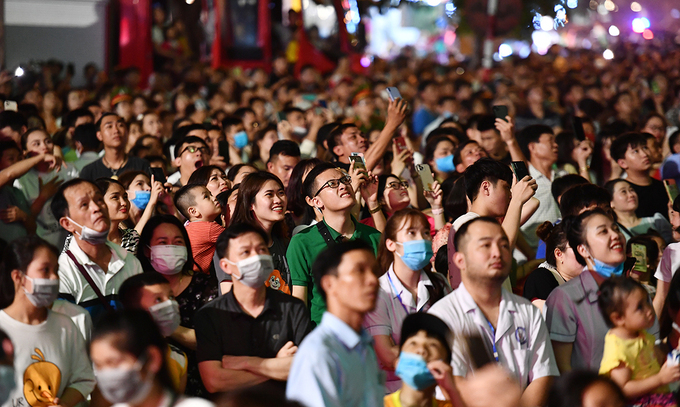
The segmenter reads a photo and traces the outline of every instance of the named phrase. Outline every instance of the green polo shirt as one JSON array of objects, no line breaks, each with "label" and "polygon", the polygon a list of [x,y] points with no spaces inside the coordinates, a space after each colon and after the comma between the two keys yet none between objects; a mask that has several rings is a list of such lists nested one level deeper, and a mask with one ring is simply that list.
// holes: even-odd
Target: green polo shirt
[{"label": "green polo shirt", "polygon": [[[327,244],[315,224],[301,231],[292,237],[286,255],[293,285],[307,287],[307,297],[312,321],[318,325],[326,308],[325,302],[322,298],[318,286],[313,279],[312,272],[312,265],[319,253],[326,248]],[[358,222],[352,218],[355,227],[355,231],[350,240],[362,239],[372,246],[376,255],[378,250],[381,234],[378,230]],[[334,240],[341,235],[327,224],[329,232]]]}]

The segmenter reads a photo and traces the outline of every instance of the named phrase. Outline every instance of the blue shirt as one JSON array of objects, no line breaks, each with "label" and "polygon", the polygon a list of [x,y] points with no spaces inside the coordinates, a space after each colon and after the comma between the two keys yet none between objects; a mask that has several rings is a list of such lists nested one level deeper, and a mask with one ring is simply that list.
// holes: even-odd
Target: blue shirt
[{"label": "blue shirt", "polygon": [[415,112],[413,116],[413,120],[412,125],[414,133],[418,135],[422,134],[425,128],[429,124],[438,118],[437,114],[423,107]]},{"label": "blue shirt", "polygon": [[286,387],[286,397],[309,407],[335,406],[340,407],[369,407],[382,406],[384,394],[384,374],[379,368],[371,335],[362,329],[359,334],[333,314],[326,312],[323,316],[320,324],[301,343],[292,363]]}]

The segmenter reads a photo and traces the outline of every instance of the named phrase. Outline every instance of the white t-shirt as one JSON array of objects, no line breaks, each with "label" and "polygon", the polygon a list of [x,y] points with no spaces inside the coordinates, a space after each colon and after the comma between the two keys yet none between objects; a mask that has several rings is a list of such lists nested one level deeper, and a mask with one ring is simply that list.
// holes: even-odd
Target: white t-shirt
[{"label": "white t-shirt", "polygon": [[86,346],[90,343],[92,328],[93,327],[91,315],[86,309],[63,299],[57,299],[53,304],[51,310],[60,313],[69,317],[81,332],[83,336]]},{"label": "white t-shirt", "polygon": [[673,276],[680,266],[680,243],[672,243],[667,246],[657,267],[654,277],[658,280],[668,283],[670,283]]},{"label": "white t-shirt", "polygon": [[14,362],[16,386],[9,399],[2,407],[48,406],[53,397],[61,397],[66,388],[76,389],[86,398],[93,390],[96,383],[91,363],[88,357],[84,341],[81,333],[69,317],[50,310],[45,321],[37,325],[28,325],[13,319],[4,310],[0,312],[0,328],[6,332],[14,345]]}]

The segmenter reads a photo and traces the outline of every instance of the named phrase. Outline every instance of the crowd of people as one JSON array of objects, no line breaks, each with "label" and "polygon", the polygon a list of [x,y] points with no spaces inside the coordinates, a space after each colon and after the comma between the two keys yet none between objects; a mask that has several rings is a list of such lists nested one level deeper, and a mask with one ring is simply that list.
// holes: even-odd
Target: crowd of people
[{"label": "crowd of people", "polygon": [[102,74],[86,88],[52,87],[41,81],[19,95],[5,82],[0,99],[17,101],[17,109],[0,111],[0,402],[3,407],[161,406],[429,406],[484,407],[677,406],[674,391],[680,378],[680,281],[680,202],[676,183],[680,181],[680,49],[622,47],[609,62],[586,50],[552,49],[547,55],[505,60],[490,72],[403,56],[389,62],[377,60],[363,76],[351,73],[346,58],[327,76],[306,65],[295,76],[283,56],[274,59],[271,71],[214,69],[197,64],[175,73],[155,72],[146,87],[140,87],[139,71],[132,68],[108,80]]}]

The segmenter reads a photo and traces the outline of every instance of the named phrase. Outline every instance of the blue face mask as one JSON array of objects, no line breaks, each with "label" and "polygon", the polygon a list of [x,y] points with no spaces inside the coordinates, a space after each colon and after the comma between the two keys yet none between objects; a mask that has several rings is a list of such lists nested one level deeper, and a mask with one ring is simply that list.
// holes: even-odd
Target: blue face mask
[{"label": "blue face mask", "polygon": [[623,268],[624,264],[622,263],[616,266],[611,266],[600,261],[594,258],[593,258],[595,265],[595,271],[600,275],[606,278],[613,276],[621,276],[623,273]]},{"label": "blue face mask", "polygon": [[421,356],[414,354],[403,352],[401,351],[395,374],[399,377],[409,386],[417,390],[421,391],[430,387],[436,384],[436,381],[432,374],[429,370],[425,361]]},{"label": "blue face mask", "polygon": [[130,200],[135,206],[141,210],[144,210],[147,206],[149,202],[151,192],[149,191],[135,191],[135,196],[134,198]]},{"label": "blue face mask", "polygon": [[450,173],[456,171],[455,166],[453,161],[455,156],[451,155],[447,155],[449,156],[442,157],[435,160],[435,162],[437,169],[441,172]]},{"label": "blue face mask", "polygon": [[429,263],[433,255],[432,242],[428,240],[417,240],[413,241],[408,241],[403,243],[397,242],[396,243],[403,246],[405,254],[401,255],[395,252],[396,255],[400,257],[406,266],[410,269],[414,271],[420,270]]},{"label": "blue face mask", "polygon": [[234,136],[234,140],[235,146],[239,149],[241,149],[245,147],[248,143],[248,136],[246,132],[244,131],[239,131],[241,132],[237,132]]}]

